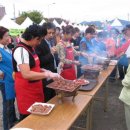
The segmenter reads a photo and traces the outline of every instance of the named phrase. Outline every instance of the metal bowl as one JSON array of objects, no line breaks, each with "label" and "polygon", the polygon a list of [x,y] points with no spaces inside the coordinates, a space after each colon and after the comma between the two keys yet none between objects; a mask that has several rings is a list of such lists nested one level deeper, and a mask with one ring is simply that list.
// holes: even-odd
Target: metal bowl
[{"label": "metal bowl", "polygon": [[102,60],[98,60],[97,63],[98,65],[102,65],[103,67],[103,69],[107,69],[108,65],[109,67],[110,59],[100,59]]}]

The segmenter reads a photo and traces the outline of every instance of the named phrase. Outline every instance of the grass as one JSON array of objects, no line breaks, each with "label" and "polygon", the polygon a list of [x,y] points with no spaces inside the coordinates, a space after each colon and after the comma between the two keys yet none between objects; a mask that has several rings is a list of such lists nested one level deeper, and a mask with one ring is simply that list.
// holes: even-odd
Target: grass
[{"label": "grass", "polygon": [[21,34],[21,31],[24,31],[24,29],[11,29],[10,28],[9,33],[11,36],[16,36]]}]

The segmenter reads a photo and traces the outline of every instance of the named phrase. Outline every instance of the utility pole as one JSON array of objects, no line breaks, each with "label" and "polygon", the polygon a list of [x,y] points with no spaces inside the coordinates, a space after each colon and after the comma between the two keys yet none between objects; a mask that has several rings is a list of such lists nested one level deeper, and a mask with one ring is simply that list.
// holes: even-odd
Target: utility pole
[{"label": "utility pole", "polygon": [[15,10],[15,4],[13,4],[14,16],[14,21],[16,21]]},{"label": "utility pole", "polygon": [[50,17],[50,6],[55,4],[57,3],[50,3],[52,4],[48,4],[48,20]]},{"label": "utility pole", "polygon": [[129,20],[129,12],[128,14],[128,22]]}]

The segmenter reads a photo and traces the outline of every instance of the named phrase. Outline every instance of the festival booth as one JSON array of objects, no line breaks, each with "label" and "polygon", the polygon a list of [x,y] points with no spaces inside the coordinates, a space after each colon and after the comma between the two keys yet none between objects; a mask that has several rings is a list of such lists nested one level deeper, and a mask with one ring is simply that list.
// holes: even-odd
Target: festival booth
[{"label": "festival booth", "polygon": [[38,24],[41,25],[46,22],[44,19]]},{"label": "festival booth", "polygon": [[12,20],[6,15],[1,19],[3,20],[0,20],[0,26],[3,26],[9,29],[22,29],[21,26],[16,23]]},{"label": "festival booth", "polygon": [[55,19],[53,20],[53,24],[57,27],[61,27]]},{"label": "festival booth", "polygon": [[[98,77],[98,81],[95,87],[92,89],[88,91],[77,91],[77,95],[75,97],[73,101],[71,96],[63,98],[63,102],[59,102],[60,95],[58,95],[53,98],[48,102],[47,103],[51,109],[50,111],[45,114],[43,113],[32,113],[31,108],[30,111],[32,114],[14,126],[11,130],[20,129],[20,128],[24,128],[32,130],[67,130],[73,127],[74,128],[81,130],[92,130],[92,107],[95,100],[99,100],[104,102],[104,111],[107,111],[108,101],[108,88],[109,86],[107,81],[109,76],[115,67],[116,65],[116,63],[112,64],[114,63],[111,61],[107,69],[103,70],[102,71],[99,75]],[[84,124],[86,128],[84,128],[80,126],[77,126],[74,122],[81,116],[85,116],[86,120],[85,124]],[[103,97],[97,97],[97,93],[103,88],[103,86],[105,87],[105,91]],[[80,79],[84,78],[85,77],[80,77]]]},{"label": "festival booth", "polygon": [[116,18],[113,22],[112,21],[111,27],[114,28],[118,29],[120,32],[123,28],[123,26],[121,22]]},{"label": "festival booth", "polygon": [[33,24],[33,22],[28,16],[21,25],[21,28],[24,29]]}]

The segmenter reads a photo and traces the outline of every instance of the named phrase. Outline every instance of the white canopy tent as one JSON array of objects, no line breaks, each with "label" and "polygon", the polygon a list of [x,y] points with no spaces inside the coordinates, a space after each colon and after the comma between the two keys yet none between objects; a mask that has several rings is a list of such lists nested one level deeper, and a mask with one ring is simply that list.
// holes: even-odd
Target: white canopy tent
[{"label": "white canopy tent", "polygon": [[86,28],[88,28],[88,25],[83,25],[79,24],[78,27],[79,28],[81,32],[85,32]]},{"label": "white canopy tent", "polygon": [[21,25],[21,28],[24,29],[33,24],[33,22],[28,16]]},{"label": "white canopy tent", "polygon": [[72,26],[74,25],[70,22],[67,24]]},{"label": "white canopy tent", "polygon": [[53,20],[53,24],[57,27],[61,27],[55,19]]},{"label": "white canopy tent", "polygon": [[61,22],[60,27],[65,26],[66,26],[66,24],[63,20],[62,23]]},{"label": "white canopy tent", "polygon": [[74,23],[73,27],[78,27],[79,29],[79,25],[75,23]]},{"label": "white canopy tent", "polygon": [[46,22],[44,19],[40,22],[39,26],[40,25],[41,25]]},{"label": "white canopy tent", "polygon": [[113,27],[118,26],[122,26],[121,22],[116,18],[112,23],[111,26]]},{"label": "white canopy tent", "polygon": [[111,27],[114,28],[118,29],[120,32],[123,28],[123,26],[120,21],[116,18],[113,22],[112,21]]},{"label": "white canopy tent", "polygon": [[12,20],[6,15],[0,20],[0,26],[3,26],[9,29],[21,29],[20,25],[19,25]]}]

